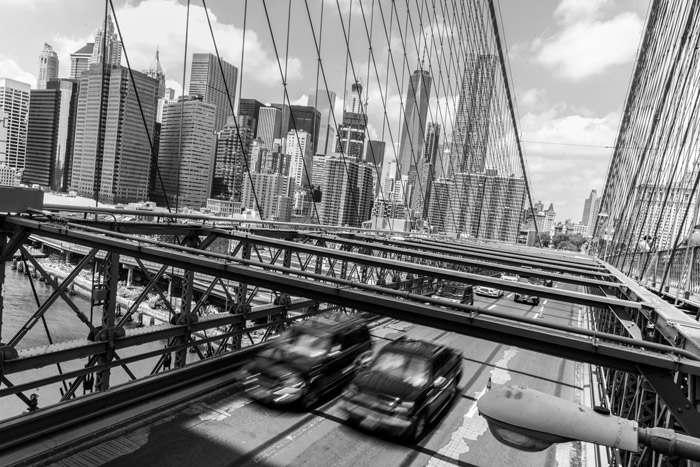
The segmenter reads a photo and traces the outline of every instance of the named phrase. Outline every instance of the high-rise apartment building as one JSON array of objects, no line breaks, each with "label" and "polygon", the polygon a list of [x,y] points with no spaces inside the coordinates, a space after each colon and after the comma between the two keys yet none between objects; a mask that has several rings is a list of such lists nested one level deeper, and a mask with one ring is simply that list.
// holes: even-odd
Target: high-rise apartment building
[{"label": "high-rise apartment building", "polygon": [[211,188],[214,159],[214,127],[216,116],[216,106],[205,102],[198,96],[183,96],[165,106],[163,118],[158,158],[164,190],[157,189],[159,204],[165,204],[162,193],[166,192],[169,206],[179,209],[185,208],[196,209],[206,206]]},{"label": "high-rise apartment building", "polygon": [[[289,198],[290,186],[292,182],[288,176],[278,173],[250,173],[250,178],[247,173],[243,179],[242,194],[242,207],[250,209],[260,210],[261,219],[271,220],[274,219],[284,221],[289,220],[289,214],[284,212],[288,210],[291,206],[286,203],[281,203],[280,200],[285,200]],[[283,212],[280,213],[281,206]]]},{"label": "high-rise apartment building", "polygon": [[296,186],[305,187],[313,183],[311,179],[313,171],[313,157],[314,159],[313,145],[310,134],[303,130],[290,130],[287,135],[286,140],[286,153],[291,156],[289,176],[293,179]]},{"label": "high-rise apartment building", "polygon": [[311,108],[315,108],[320,113],[320,123],[317,141],[316,153],[325,155],[333,151],[333,146],[335,138],[335,127],[334,112],[336,97],[336,93],[325,89],[319,89],[314,92],[310,93],[307,103]]},{"label": "high-rise apartment building", "polygon": [[[230,117],[226,126],[216,133],[216,138],[214,170],[212,185],[211,197],[219,199],[231,199],[237,202],[241,201],[241,197],[244,173],[250,171],[252,146],[254,139],[255,118],[245,115],[241,115],[238,117]],[[238,125],[234,122],[233,118],[237,118]]]},{"label": "high-rise apartment building", "polygon": [[489,138],[490,115],[495,85],[494,85],[497,61],[495,55],[485,54],[467,56],[460,91],[459,105],[452,134],[453,142],[451,154],[452,160],[450,170],[454,172],[480,173],[486,169],[487,165],[486,157]]},{"label": "high-rise apartment building", "polygon": [[31,85],[8,78],[0,78],[0,124],[5,130],[5,137],[0,143],[0,165],[5,165],[17,171],[21,172],[25,169],[28,123],[29,104]]},{"label": "high-rise apartment building", "polygon": [[368,140],[367,148],[365,154],[365,161],[369,162],[381,168],[383,165],[384,158],[386,146],[386,142],[377,140]]},{"label": "high-rise apartment building", "polygon": [[415,70],[412,75],[407,88],[406,103],[400,141],[398,158],[401,175],[407,175],[411,169],[415,169],[423,152],[424,133],[427,125],[427,116],[432,80],[428,71],[422,70]]},{"label": "high-rise apartment building", "polygon": [[86,45],[70,55],[71,61],[70,79],[80,79],[82,73],[88,69],[95,44],[93,43],[87,43]]},{"label": "high-rise apartment building", "polygon": [[109,66],[120,66],[121,62],[122,46],[118,36],[115,32],[112,20],[111,15],[108,15],[105,22],[101,25],[96,34],[91,56],[90,60],[90,64],[102,64],[104,60]]},{"label": "high-rise apartment building", "polygon": [[49,80],[57,78],[59,69],[59,62],[57,53],[54,51],[52,46],[45,42],[44,48],[40,55],[39,71],[39,75],[37,83],[37,89],[46,89],[46,85]]},{"label": "high-rise apartment building", "polygon": [[[155,98],[158,84],[156,80],[133,70],[133,83],[128,68],[109,66],[103,76],[103,65],[93,65],[80,76],[74,147],[70,187],[80,195],[98,199],[108,203],[125,203],[142,201],[148,199],[149,171],[152,156],[149,135],[153,135],[156,117]],[[138,91],[140,106],[136,97]],[[148,127],[144,126],[144,117]]]},{"label": "high-rise apartment building", "polygon": [[224,60],[220,64],[216,56],[210,53],[194,53],[192,59],[189,86],[189,96],[201,95],[203,102],[216,105],[216,114],[214,131],[218,131],[224,128],[228,116],[234,115],[234,107],[236,99],[236,90],[238,75],[238,68]]}]

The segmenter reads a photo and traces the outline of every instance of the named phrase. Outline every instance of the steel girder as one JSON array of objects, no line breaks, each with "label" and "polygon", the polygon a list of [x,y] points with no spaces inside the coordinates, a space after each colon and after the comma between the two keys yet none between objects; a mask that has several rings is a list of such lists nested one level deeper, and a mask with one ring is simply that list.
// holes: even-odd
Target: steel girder
[{"label": "steel girder", "polygon": [[[557,333],[537,320],[515,319],[504,313],[457,305],[453,308],[476,312],[468,314],[443,310],[424,304],[425,297],[404,292],[395,292],[385,288],[325,276],[319,277],[309,274],[299,277],[299,271],[292,271],[287,275],[278,273],[283,269],[267,265],[266,269],[249,265],[225,264],[226,257],[198,250],[172,247],[168,249],[165,244],[145,246],[121,239],[111,238],[88,232],[79,232],[26,220],[13,220],[42,235],[63,237],[89,246],[98,245],[107,250],[129,255],[137,255],[144,259],[209,275],[283,291],[298,296],[310,296],[319,301],[370,311],[383,315],[510,344],[547,353],[552,353],[569,358],[636,372],[636,366],[641,364],[666,369],[681,367],[694,374],[700,373],[700,363],[686,358],[678,358],[680,350],[667,346],[656,346],[642,341],[636,349],[608,342],[612,337],[602,333],[594,336],[577,335],[582,330],[561,328]],[[599,305],[613,304],[638,309],[640,304],[603,297],[590,299]],[[636,341],[619,338],[618,342],[631,344]],[[453,277],[438,271],[437,275],[447,279]],[[390,297],[392,292],[402,298]],[[690,354],[683,354],[691,358],[697,358]],[[660,353],[651,353],[656,348]]]}]

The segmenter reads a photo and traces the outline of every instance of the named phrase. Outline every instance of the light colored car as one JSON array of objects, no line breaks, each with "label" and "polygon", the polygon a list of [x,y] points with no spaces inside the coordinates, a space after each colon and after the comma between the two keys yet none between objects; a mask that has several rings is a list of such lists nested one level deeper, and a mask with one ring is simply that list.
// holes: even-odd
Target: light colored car
[{"label": "light colored car", "polygon": [[482,286],[476,286],[475,289],[475,293],[479,295],[486,296],[495,297],[497,298],[503,296],[503,291],[492,287]]},{"label": "light colored car", "polygon": [[519,280],[519,276],[515,274],[502,273],[500,277],[501,279],[510,281],[515,282],[516,282]]}]

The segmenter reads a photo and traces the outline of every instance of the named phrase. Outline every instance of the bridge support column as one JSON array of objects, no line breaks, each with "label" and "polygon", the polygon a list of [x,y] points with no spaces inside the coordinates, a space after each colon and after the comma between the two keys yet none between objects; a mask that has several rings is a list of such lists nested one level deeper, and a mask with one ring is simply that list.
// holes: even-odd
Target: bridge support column
[{"label": "bridge support column", "polygon": [[[247,307],[247,284],[239,282],[236,291],[236,304],[234,307],[234,313],[244,314],[249,307]],[[251,256],[251,246],[250,242],[244,242],[241,249],[241,258],[245,260],[249,260]],[[242,335],[233,337],[231,342],[233,350],[240,350],[242,342]],[[232,330],[241,330],[245,328],[245,320],[243,320],[241,325],[236,325],[232,326]]]},{"label": "bridge support column", "polygon": [[[106,296],[103,306],[102,323],[101,329],[95,340],[108,341],[109,345],[108,351],[97,358],[100,364],[108,363],[113,360],[115,351],[114,344],[114,340],[117,336],[114,331],[119,265],[119,254],[110,252],[105,256],[105,274]],[[111,369],[107,369],[96,372],[95,387],[97,391],[106,391],[110,386],[110,381]]]},{"label": "bridge support column", "polygon": [[187,331],[185,336],[176,339],[176,345],[184,345],[186,346],[175,352],[175,368],[181,368],[186,365],[187,349],[186,344],[190,341],[190,324],[197,319],[192,313],[191,305],[193,293],[194,281],[194,272],[187,269],[184,273],[181,298],[181,305],[176,324],[180,325],[187,324]]}]

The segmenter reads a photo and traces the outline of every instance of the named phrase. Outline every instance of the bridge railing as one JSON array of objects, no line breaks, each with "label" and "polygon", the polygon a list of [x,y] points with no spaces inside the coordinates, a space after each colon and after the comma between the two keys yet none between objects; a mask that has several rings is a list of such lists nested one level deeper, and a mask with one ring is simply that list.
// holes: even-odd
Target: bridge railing
[{"label": "bridge railing", "polygon": [[700,247],[685,247],[674,250],[670,249],[650,252],[636,252],[632,254],[611,256],[608,261],[630,277],[636,280],[641,284],[663,295],[688,304],[700,306]]}]

